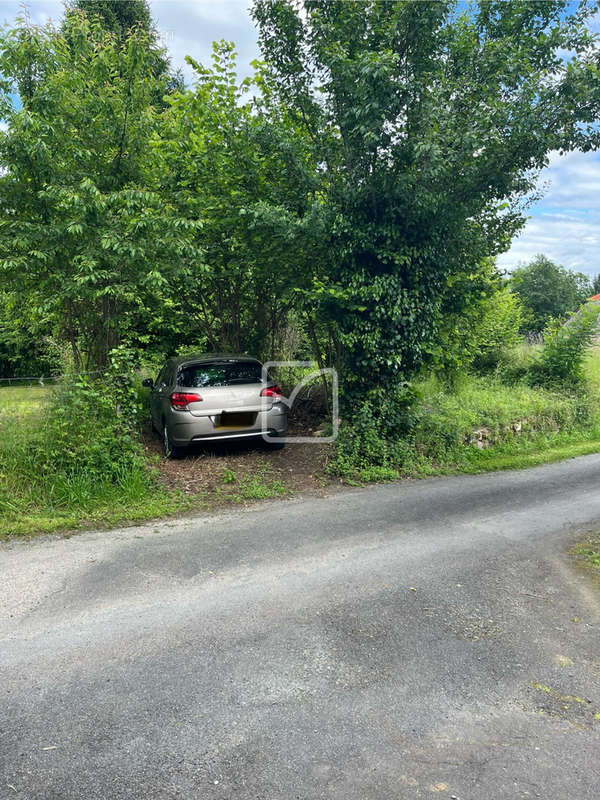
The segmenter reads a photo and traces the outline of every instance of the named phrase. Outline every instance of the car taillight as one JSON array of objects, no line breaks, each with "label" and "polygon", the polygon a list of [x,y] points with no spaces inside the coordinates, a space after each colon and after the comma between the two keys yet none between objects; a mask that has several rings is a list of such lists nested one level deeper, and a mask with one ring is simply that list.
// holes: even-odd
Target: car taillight
[{"label": "car taillight", "polygon": [[182,410],[186,409],[189,403],[202,401],[202,397],[194,393],[185,393],[175,392],[171,394],[170,399],[171,404],[174,409]]},{"label": "car taillight", "polygon": [[267,387],[262,390],[260,394],[261,397],[271,397],[282,398],[282,392],[280,388],[276,385],[271,387]]}]

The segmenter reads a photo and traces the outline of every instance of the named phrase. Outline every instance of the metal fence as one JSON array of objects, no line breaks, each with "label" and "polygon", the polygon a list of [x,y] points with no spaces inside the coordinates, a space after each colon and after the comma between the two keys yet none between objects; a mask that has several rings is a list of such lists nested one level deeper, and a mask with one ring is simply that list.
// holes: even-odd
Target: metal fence
[{"label": "metal fence", "polygon": [[[44,386],[48,384],[52,385],[68,377],[95,376],[106,374],[107,370],[96,370],[92,371],[87,371],[72,373],[66,373],[58,375],[24,376],[0,377],[0,389],[4,386],[33,386],[35,385]],[[113,377],[131,377],[131,373],[128,373]]]}]

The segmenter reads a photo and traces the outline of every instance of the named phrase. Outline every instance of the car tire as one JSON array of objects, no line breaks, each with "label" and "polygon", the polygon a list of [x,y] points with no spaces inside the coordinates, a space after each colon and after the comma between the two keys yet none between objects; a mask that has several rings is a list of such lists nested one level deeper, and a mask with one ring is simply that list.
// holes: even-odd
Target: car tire
[{"label": "car tire", "polygon": [[162,436],[164,458],[172,460],[180,458],[184,452],[183,448],[173,445],[169,434],[167,425],[163,421],[163,431]]}]

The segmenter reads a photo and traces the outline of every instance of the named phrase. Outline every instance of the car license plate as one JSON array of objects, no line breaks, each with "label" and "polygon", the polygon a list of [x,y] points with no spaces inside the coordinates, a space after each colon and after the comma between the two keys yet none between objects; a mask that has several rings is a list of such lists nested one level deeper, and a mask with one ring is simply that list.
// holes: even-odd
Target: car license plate
[{"label": "car license plate", "polygon": [[239,429],[248,428],[253,426],[256,418],[256,413],[248,412],[237,412],[233,413],[223,413],[218,416],[215,421],[215,429]]}]

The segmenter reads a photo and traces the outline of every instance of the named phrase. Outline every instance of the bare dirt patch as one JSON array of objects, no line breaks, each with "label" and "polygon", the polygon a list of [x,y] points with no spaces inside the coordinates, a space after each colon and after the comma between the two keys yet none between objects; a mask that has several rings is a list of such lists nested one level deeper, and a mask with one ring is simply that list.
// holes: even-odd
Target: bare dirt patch
[{"label": "bare dirt patch", "polygon": [[[241,502],[270,497],[301,493],[326,494],[328,487],[338,482],[325,475],[324,470],[327,458],[331,451],[331,444],[309,443],[289,443],[282,449],[272,449],[263,442],[249,441],[210,442],[190,449],[182,459],[168,460],[163,458],[160,437],[148,431],[142,436],[145,449],[154,462],[160,485],[170,490],[178,490],[188,497],[210,497],[211,506],[220,499],[224,502],[233,501]],[[307,429],[290,429],[291,434],[308,434]]]}]

